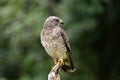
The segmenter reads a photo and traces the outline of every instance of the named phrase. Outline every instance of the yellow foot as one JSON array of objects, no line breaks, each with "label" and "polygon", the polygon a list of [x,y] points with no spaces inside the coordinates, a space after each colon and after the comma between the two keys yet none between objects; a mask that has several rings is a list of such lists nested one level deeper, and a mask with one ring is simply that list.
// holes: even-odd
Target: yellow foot
[{"label": "yellow foot", "polygon": [[59,61],[61,66],[64,65],[64,60],[63,59],[59,59],[58,61],[58,63]]}]

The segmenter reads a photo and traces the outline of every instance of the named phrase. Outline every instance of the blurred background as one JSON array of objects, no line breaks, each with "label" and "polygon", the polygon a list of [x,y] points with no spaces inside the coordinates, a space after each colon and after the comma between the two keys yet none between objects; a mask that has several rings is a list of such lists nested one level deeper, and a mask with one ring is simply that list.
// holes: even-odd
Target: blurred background
[{"label": "blurred background", "polygon": [[40,42],[40,37],[39,35],[44,23],[45,19],[49,16],[54,15],[58,16],[63,20],[65,24],[62,27],[67,33],[69,36],[72,52],[72,55],[73,61],[76,67],[76,71],[73,73],[66,73],[61,70],[62,74],[61,75],[61,80],[120,80],[120,5],[120,0],[0,0],[0,80],[47,80],[47,77],[50,70],[53,65],[53,61],[51,57],[46,53]]}]

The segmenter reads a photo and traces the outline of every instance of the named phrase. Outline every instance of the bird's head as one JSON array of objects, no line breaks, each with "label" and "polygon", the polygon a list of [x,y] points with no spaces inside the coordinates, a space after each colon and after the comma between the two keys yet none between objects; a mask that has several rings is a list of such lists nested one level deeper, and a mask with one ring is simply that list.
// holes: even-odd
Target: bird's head
[{"label": "bird's head", "polygon": [[51,16],[47,18],[44,24],[44,26],[49,27],[49,26],[51,27],[60,26],[58,25],[63,24],[63,21],[59,18],[55,16]]}]

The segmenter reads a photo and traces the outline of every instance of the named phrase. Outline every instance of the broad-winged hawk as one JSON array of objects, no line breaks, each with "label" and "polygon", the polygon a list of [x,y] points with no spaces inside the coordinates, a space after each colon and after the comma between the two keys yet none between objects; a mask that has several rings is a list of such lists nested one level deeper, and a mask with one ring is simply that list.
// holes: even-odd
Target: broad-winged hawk
[{"label": "broad-winged hawk", "polygon": [[44,24],[43,28],[41,32],[41,42],[47,53],[54,59],[55,63],[58,63],[56,62],[61,61],[61,67],[64,71],[73,72],[74,70],[74,66],[71,58],[71,54],[69,42],[68,37],[66,33],[60,26],[60,24],[62,24],[63,23],[61,19],[55,16],[51,16],[47,18]]}]

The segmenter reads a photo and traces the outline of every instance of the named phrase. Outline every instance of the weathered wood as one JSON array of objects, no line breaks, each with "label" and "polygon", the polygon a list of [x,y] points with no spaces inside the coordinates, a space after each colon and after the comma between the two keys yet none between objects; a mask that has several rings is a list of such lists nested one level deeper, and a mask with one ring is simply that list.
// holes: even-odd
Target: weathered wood
[{"label": "weathered wood", "polygon": [[57,63],[57,64],[53,66],[53,67],[48,75],[48,80],[60,80],[60,71],[59,73],[60,69],[60,62]]}]

